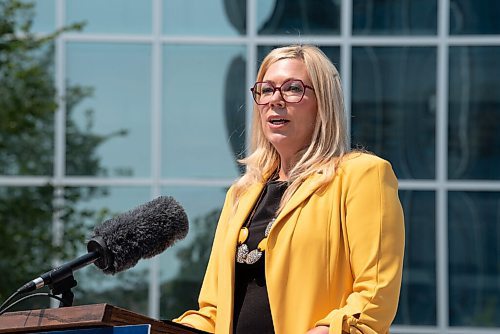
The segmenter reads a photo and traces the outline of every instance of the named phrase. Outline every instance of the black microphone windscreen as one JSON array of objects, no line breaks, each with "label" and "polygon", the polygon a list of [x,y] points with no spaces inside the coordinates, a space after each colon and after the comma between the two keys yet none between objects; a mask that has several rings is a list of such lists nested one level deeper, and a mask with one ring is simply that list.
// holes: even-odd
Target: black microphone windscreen
[{"label": "black microphone windscreen", "polygon": [[103,239],[112,259],[110,265],[106,268],[101,268],[107,274],[113,274],[134,267],[141,258],[150,258],[161,253],[167,248],[173,245],[176,241],[184,238],[187,234],[189,229],[187,216],[180,204],[171,197],[159,197],[132,210],[108,220],[94,228],[93,238],[99,237]]}]

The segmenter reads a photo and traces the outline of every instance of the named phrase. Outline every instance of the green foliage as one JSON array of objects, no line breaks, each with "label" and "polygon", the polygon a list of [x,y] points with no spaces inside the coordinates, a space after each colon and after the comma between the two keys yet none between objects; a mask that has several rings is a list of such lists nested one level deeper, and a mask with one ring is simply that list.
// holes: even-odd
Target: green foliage
[{"label": "green foliage", "polygon": [[78,282],[94,282],[93,286],[88,286],[85,290],[79,286],[74,290],[75,294],[75,305],[80,305],[100,303],[107,303],[143,314],[147,314],[148,306],[148,291],[149,287],[148,278],[149,278],[148,271],[144,270],[127,271],[116,274],[112,286],[106,286],[106,278],[100,270],[93,266],[91,266],[74,274]]},{"label": "green foliage", "polygon": [[[54,122],[58,104],[58,99],[54,81],[53,65],[55,40],[62,32],[81,28],[80,24],[73,25],[44,36],[35,35],[31,31],[33,20],[33,5],[18,0],[0,0],[0,175],[52,176],[53,172],[54,146]],[[82,222],[97,219],[98,212],[77,210],[77,203],[102,195],[107,191],[101,188],[87,187],[69,187],[60,192],[51,184],[37,187],[33,186],[28,187],[8,186],[0,187],[0,283],[0,301],[4,300],[20,286],[28,280],[51,268],[53,259],[65,260],[75,256],[88,232]],[[69,87],[66,92],[67,132],[66,150],[67,170],[74,174],[96,175],[105,173],[95,152],[97,147],[114,136],[124,134],[97,135],[92,132],[92,113],[88,114],[89,126],[81,130],[72,120],[71,114],[76,105],[92,93],[91,88]],[[56,215],[64,225],[60,244],[54,241],[53,220]],[[48,301],[34,301],[30,307],[42,307],[47,305]]]},{"label": "green foliage", "polygon": [[[0,120],[0,174],[48,174],[51,170],[53,147],[52,141],[53,123],[53,114],[57,107],[55,96],[56,92],[52,81],[49,56],[49,52],[35,54],[47,46],[50,40],[37,38],[28,32],[31,26],[31,17],[27,16],[32,6],[16,1],[3,1],[0,6],[0,82]],[[41,160],[31,159],[35,156],[39,156]]]},{"label": "green foliage", "polygon": [[[53,65],[55,40],[63,31],[82,28],[77,24],[44,36],[35,35],[31,31],[33,20],[33,5],[17,0],[0,0],[0,175],[25,176],[46,176],[48,180],[54,173],[54,123],[59,101],[54,81]],[[106,212],[78,209],[78,203],[106,194],[106,189],[93,187],[65,187],[63,191],[49,183],[42,186],[0,186],[0,277],[0,303],[24,283],[52,267],[55,258],[63,261],[77,256],[89,231],[84,222],[96,224],[102,221]],[[171,318],[178,315],[188,308],[195,308],[200,286],[208,260],[216,224],[220,211],[216,209],[193,221],[192,231],[197,231],[193,241],[178,252],[181,267],[178,276],[162,285],[162,317]],[[64,97],[66,116],[66,174],[71,175],[107,175],[107,170],[102,167],[95,149],[113,137],[127,135],[123,130],[103,135],[93,133],[93,110],[86,110],[86,125],[82,127],[74,123],[72,114],[81,101],[93,94],[90,87],[69,86]],[[75,304],[109,302],[144,314],[147,309],[148,272],[137,271],[118,274],[112,286],[105,287],[106,277],[94,267],[74,274],[79,281],[91,282],[85,291],[79,285],[75,291]],[[39,308],[48,307],[48,300],[44,298],[23,302],[17,309]],[[53,227],[54,215],[63,223],[62,244],[55,243]]]},{"label": "green foliage", "polygon": [[200,217],[195,219],[190,229],[192,232],[196,231],[192,242],[178,251],[177,256],[181,265],[178,275],[173,279],[162,284],[161,289],[162,303],[160,308],[162,312],[161,316],[165,319],[170,319],[178,316],[188,309],[197,309],[198,305],[197,301],[201,285],[209,258],[214,236],[215,230],[220,214],[221,209],[217,208]]}]

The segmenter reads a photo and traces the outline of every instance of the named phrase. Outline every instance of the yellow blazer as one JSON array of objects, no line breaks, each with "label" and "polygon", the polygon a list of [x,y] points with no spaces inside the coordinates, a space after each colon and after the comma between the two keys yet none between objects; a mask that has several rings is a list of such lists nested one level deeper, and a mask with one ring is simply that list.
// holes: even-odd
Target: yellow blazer
[{"label": "yellow blazer", "polygon": [[[301,334],[318,325],[330,326],[329,333],[388,333],[389,327],[396,313],[401,282],[404,245],[404,230],[403,215],[398,195],[397,180],[389,163],[373,155],[361,153],[352,153],[343,160],[333,181],[324,190],[318,191],[317,175],[308,178],[299,188],[277,218],[269,234],[265,259],[265,270],[269,302],[276,334]],[[232,189],[228,192],[215,235],[212,251],[199,297],[199,310],[186,312],[174,321],[188,324],[205,331],[226,334],[232,333],[235,255],[238,233],[264,187],[263,183],[251,186],[241,198],[236,213],[232,212]]]}]

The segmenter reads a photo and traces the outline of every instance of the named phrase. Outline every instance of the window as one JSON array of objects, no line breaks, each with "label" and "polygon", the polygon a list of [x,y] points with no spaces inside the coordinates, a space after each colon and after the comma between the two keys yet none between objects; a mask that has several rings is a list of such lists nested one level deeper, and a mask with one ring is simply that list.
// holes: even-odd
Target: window
[{"label": "window", "polygon": [[[339,69],[343,83],[353,145],[372,151],[391,162],[400,181],[400,196],[406,219],[406,255],[400,305],[391,333],[476,333],[478,329],[500,328],[499,248],[500,240],[500,101],[500,2],[491,0],[430,0],[408,1],[386,0],[231,0],[150,0],[68,1],[36,0],[33,31],[44,34],[69,23],[87,21],[81,32],[69,32],[55,44],[53,79],[61,100],[58,111],[39,125],[37,135],[2,152],[6,163],[13,156],[25,157],[26,165],[3,163],[0,168],[0,195],[17,193],[29,198],[52,192],[78,209],[108,213],[126,211],[158,195],[173,195],[187,210],[192,226],[189,236],[157,259],[143,262],[134,270],[99,286],[90,279],[82,286],[95,303],[100,298],[157,317],[172,317],[195,304],[196,293],[181,295],[178,291],[198,291],[207,259],[200,250],[206,250],[228,186],[244,171],[235,159],[245,156],[250,127],[252,98],[249,92],[262,57],[274,46],[301,43],[318,44]],[[48,204],[42,209],[56,234],[64,230],[64,224]],[[58,185],[53,189],[42,188],[48,181]],[[96,276],[92,269],[86,269],[81,275]],[[79,200],[70,200],[76,192]],[[133,282],[142,282],[140,290]],[[87,227],[96,222],[87,220]]]}]

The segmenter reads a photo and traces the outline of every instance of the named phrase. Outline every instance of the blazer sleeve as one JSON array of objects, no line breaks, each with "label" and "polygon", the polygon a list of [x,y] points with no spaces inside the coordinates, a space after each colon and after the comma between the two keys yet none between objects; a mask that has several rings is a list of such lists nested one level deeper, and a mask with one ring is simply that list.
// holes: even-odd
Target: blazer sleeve
[{"label": "blazer sleeve", "polygon": [[347,186],[343,191],[344,210],[342,226],[353,279],[352,290],[343,308],[332,310],[325,318],[318,321],[316,325],[330,325],[329,333],[339,334],[343,332],[368,334],[387,333],[396,313],[401,283],[404,248],[404,218],[398,195],[398,186],[396,177],[388,162],[373,156],[368,156],[345,167],[344,175]]},{"label": "blazer sleeve", "polygon": [[214,333],[217,314],[218,286],[218,277],[219,255],[223,246],[223,240],[225,239],[226,229],[232,206],[231,188],[226,195],[226,199],[217,226],[211,253],[198,300],[199,306],[199,310],[191,310],[187,311],[179,317],[172,320],[175,322],[190,325],[196,328],[207,332]]}]

